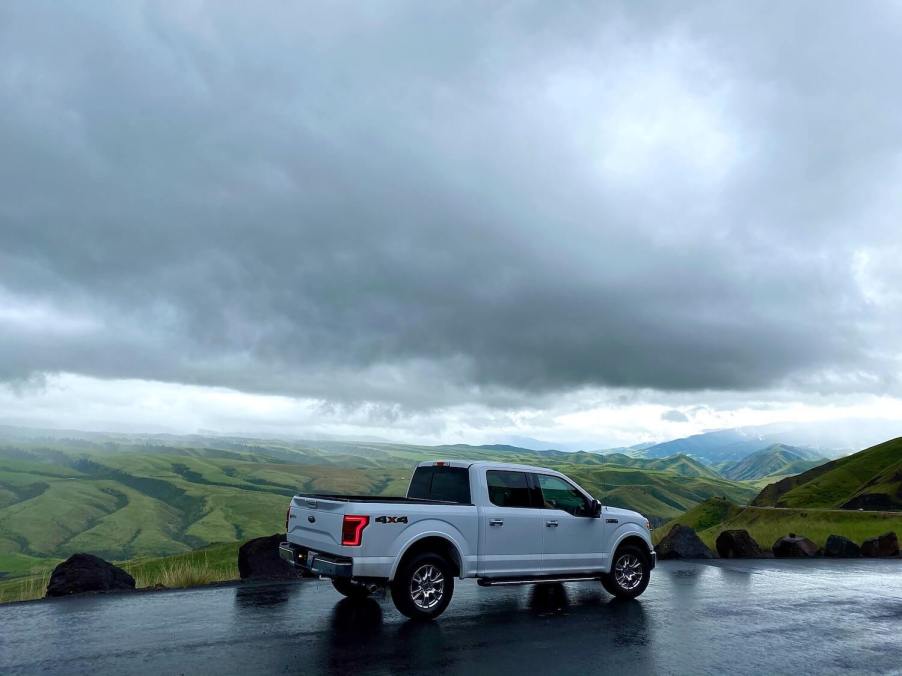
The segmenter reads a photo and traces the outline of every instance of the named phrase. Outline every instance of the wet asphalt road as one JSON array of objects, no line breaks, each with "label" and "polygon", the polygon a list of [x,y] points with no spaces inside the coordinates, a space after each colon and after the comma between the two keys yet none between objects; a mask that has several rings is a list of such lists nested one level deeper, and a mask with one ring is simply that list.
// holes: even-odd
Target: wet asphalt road
[{"label": "wet asphalt road", "polygon": [[646,593],[636,602],[614,602],[596,583],[482,589],[471,581],[458,584],[450,609],[436,622],[419,625],[396,613],[388,598],[353,602],[340,598],[327,581],[313,580],[292,584],[272,584],[54,600],[0,607],[0,673],[225,674],[273,673],[336,674],[360,673],[499,674],[673,673],[677,674],[902,673],[902,559],[879,561],[760,561],[699,563],[667,562],[660,564]]}]

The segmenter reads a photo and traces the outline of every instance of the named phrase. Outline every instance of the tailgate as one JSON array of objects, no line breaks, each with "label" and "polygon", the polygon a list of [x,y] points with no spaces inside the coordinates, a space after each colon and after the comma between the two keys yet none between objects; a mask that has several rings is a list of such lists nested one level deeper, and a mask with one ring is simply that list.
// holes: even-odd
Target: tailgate
[{"label": "tailgate", "polygon": [[288,524],[289,541],[317,551],[336,554],[342,550],[341,537],[343,517],[346,512],[348,502],[317,497],[307,497],[297,496],[292,499]]}]

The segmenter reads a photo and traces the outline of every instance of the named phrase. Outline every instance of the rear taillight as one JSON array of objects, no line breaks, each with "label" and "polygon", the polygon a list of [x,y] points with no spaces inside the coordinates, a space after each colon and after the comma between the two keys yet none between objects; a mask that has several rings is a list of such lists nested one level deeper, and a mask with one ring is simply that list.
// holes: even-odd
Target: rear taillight
[{"label": "rear taillight", "polygon": [[291,508],[290,505],[287,511],[286,510],[285,521],[285,529],[287,533],[289,529],[289,523]]},{"label": "rear taillight", "polygon": [[369,522],[369,516],[361,515],[344,515],[342,526],[342,533],[341,544],[344,546],[360,546],[362,541],[362,533]]}]

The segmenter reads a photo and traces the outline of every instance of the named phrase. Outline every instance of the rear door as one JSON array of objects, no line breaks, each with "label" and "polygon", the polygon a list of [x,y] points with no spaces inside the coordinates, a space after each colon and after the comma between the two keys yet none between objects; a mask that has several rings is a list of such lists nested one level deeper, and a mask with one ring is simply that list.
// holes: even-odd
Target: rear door
[{"label": "rear door", "polygon": [[536,575],[541,571],[543,518],[546,511],[537,506],[527,473],[522,471],[496,470],[486,470],[486,479],[488,487],[488,504],[479,508],[480,517],[479,575],[489,577],[504,577]]},{"label": "rear door", "polygon": [[564,479],[554,475],[535,473],[531,477],[535,482],[541,496],[543,507],[541,520],[543,533],[543,568],[545,573],[583,573],[603,570],[605,557],[605,519],[592,517],[592,501],[572,484]]}]

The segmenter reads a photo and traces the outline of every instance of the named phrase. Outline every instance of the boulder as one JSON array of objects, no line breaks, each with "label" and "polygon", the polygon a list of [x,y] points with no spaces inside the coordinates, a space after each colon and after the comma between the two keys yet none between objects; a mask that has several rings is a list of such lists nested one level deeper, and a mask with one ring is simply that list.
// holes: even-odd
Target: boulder
[{"label": "boulder", "polygon": [[46,597],[55,597],[92,592],[133,591],[135,587],[135,579],[122,569],[98,557],[83,553],[75,553],[53,570],[46,592]]},{"label": "boulder", "polygon": [[280,543],[285,541],[285,534],[276,534],[246,541],[239,549],[238,556],[238,566],[241,579],[294,579],[301,575],[288,563],[280,558],[278,549]]},{"label": "boulder", "polygon": [[898,539],[896,533],[892,532],[888,532],[880,536],[868,539],[863,542],[861,548],[861,555],[869,557],[885,557],[898,556],[900,552]]},{"label": "boulder", "polygon": [[824,555],[828,557],[843,558],[855,558],[861,556],[861,551],[858,545],[847,538],[837,535],[830,535],[827,539],[824,550]]},{"label": "boulder", "polygon": [[707,559],[714,558],[714,554],[700,539],[692,528],[679,524],[674,524],[670,531],[659,543],[655,549],[660,559]]},{"label": "boulder", "polygon": [[728,530],[721,532],[716,541],[716,547],[718,555],[723,558],[758,558],[762,557],[762,552],[759,545],[750,535],[745,529],[737,529],[735,530]]},{"label": "boulder", "polygon": [[774,556],[778,558],[796,558],[815,557],[818,553],[818,548],[816,544],[805,537],[791,533],[787,536],[782,537],[775,542],[772,548]]}]

